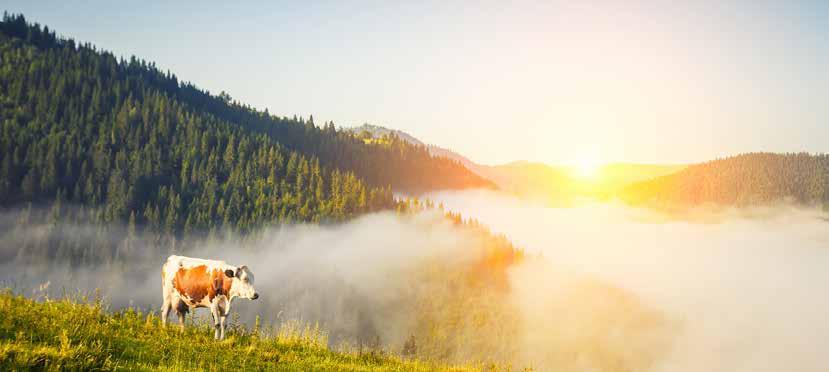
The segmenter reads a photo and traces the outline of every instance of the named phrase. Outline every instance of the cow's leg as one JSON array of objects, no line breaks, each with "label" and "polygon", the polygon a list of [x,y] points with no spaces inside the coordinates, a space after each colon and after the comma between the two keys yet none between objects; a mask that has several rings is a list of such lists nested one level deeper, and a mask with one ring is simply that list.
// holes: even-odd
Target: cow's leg
[{"label": "cow's leg", "polygon": [[220,335],[220,339],[225,339],[226,323],[227,315],[229,314],[230,306],[230,302],[226,297],[219,303],[218,310],[219,319]]},{"label": "cow's leg", "polygon": [[180,330],[183,332],[185,329],[185,318],[187,313],[189,309],[187,305],[183,301],[179,299],[175,305],[174,303],[174,308],[175,308],[180,326]]},{"label": "cow's leg", "polygon": [[187,313],[183,312],[179,311],[180,312],[177,312],[179,324],[180,324],[180,331],[182,331],[182,333],[185,329],[185,314]]},{"label": "cow's leg", "polygon": [[167,321],[169,312],[171,308],[171,301],[166,297],[165,296],[163,304],[161,308],[161,318],[162,326],[166,328]]},{"label": "cow's leg", "polygon": [[220,318],[218,305],[214,302],[212,303],[211,304],[210,309],[212,317],[214,324],[214,338],[218,340],[219,338],[220,340],[220,328],[219,330],[220,325],[219,318]]},{"label": "cow's leg", "polygon": [[226,329],[225,320],[226,322],[227,315],[223,313],[223,314],[220,315],[220,331],[221,329],[220,338],[222,341],[225,337],[225,327]]}]

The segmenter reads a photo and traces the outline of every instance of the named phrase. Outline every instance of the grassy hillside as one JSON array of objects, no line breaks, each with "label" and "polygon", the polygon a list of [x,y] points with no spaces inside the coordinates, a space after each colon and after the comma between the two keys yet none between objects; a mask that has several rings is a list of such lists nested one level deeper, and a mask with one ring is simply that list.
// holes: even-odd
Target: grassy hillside
[{"label": "grassy hillside", "polygon": [[477,370],[476,366],[451,367],[416,361],[409,361],[375,351],[338,352],[327,349],[325,333],[313,328],[285,327],[271,332],[236,327],[226,340],[219,342],[213,340],[211,331],[206,323],[188,326],[183,334],[177,326],[161,327],[155,314],[130,309],[110,314],[104,311],[100,302],[90,302],[66,300],[49,300],[38,302],[13,294],[7,290],[0,294],[0,362],[0,370],[35,369],[107,370],[116,369],[143,370],[258,370],[266,369],[293,370],[402,371],[449,370],[454,371]]}]

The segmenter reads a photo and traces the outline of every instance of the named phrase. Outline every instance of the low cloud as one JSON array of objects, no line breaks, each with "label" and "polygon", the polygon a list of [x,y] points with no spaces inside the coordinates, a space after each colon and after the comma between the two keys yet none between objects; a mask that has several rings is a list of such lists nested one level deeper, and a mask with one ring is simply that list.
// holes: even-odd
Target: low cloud
[{"label": "low cloud", "polygon": [[[254,269],[259,301],[236,300],[232,311],[250,325],[258,314],[267,325],[293,319],[318,324],[330,333],[330,343],[375,344],[398,352],[409,335],[418,335],[419,355],[452,361],[495,360],[544,370],[645,371],[823,371],[827,365],[822,355],[822,339],[829,334],[829,302],[823,294],[829,290],[829,233],[822,211],[784,207],[749,210],[698,211],[692,219],[672,219],[653,212],[614,204],[585,204],[571,208],[552,208],[489,191],[429,194],[448,209],[473,218],[527,250],[527,259],[507,269],[506,286],[479,287],[462,274],[479,262],[485,242],[474,230],[457,228],[435,211],[403,216],[392,213],[371,214],[346,223],[329,226],[299,224],[264,229],[245,239],[228,235],[217,239],[179,242],[179,254],[218,259]],[[82,242],[109,241],[116,246],[129,231],[112,225],[103,237],[100,228],[66,221],[50,224],[20,223],[16,212],[0,213],[0,281],[30,296],[99,291],[114,310],[128,306],[157,310],[161,299],[160,268],[169,252],[160,252],[152,238],[138,235],[115,263],[88,266],[36,261],[30,253],[55,238]]]},{"label": "low cloud", "polygon": [[[465,266],[476,257],[479,238],[473,234],[457,229],[437,212],[427,212],[409,216],[398,216],[393,213],[381,213],[365,216],[343,224],[328,226],[300,224],[264,229],[255,237],[243,239],[227,236],[206,243],[182,242],[178,244],[184,251],[177,254],[224,260],[232,265],[248,265],[255,273],[255,286],[262,297],[253,302],[242,299],[234,300],[232,312],[239,313],[241,321],[251,324],[257,315],[268,325],[288,320],[317,323],[329,333],[332,343],[385,343],[394,347],[408,338],[413,314],[411,272],[437,259],[442,265]],[[64,262],[44,262],[33,258],[26,251],[35,247],[41,249],[54,237],[48,231],[59,228],[58,238],[79,240],[100,238],[100,231],[92,226],[71,223],[14,225],[16,213],[9,212],[0,217],[6,224],[0,235],[0,255],[5,262],[0,263],[0,282],[30,296],[100,293],[113,310],[133,305],[144,309],[159,309],[161,301],[161,267],[169,252],[160,253],[150,238],[139,236],[133,244],[131,256],[109,264],[74,266]],[[102,239],[116,246],[123,238],[127,229],[117,227],[109,229],[111,237]]]},{"label": "low cloud", "polygon": [[[652,371],[826,371],[829,365],[824,355],[824,340],[829,334],[829,298],[824,294],[829,293],[829,226],[822,211],[784,206],[738,210],[696,211],[691,219],[673,219],[648,210],[631,208],[618,204],[586,204],[573,208],[550,208],[488,191],[472,192],[431,194],[430,198],[443,203],[448,208],[476,218],[496,232],[505,234],[528,251],[543,255],[550,267],[527,273],[518,268],[514,277],[516,301],[544,301],[551,293],[555,294],[562,279],[549,273],[562,270],[572,277],[587,277],[630,293],[645,307],[662,313],[666,322],[664,327],[634,329],[627,327],[634,319],[620,314],[624,301],[605,297],[571,303],[583,307],[577,311],[597,311],[610,302],[620,306],[606,322],[608,327],[619,325],[620,347],[629,347],[631,355],[642,354],[642,348],[666,347],[666,352],[654,360]],[[590,329],[569,329],[570,322],[551,320],[545,332],[573,331],[589,333]],[[632,333],[642,336],[625,345],[624,335]],[[576,291],[562,298],[573,298],[585,293]],[[545,318],[542,314],[533,320],[539,325]]]}]

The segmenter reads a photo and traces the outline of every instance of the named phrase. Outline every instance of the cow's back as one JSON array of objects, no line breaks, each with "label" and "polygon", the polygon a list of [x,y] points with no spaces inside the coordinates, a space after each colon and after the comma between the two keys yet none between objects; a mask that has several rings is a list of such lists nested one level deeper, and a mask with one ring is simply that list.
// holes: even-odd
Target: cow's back
[{"label": "cow's back", "polygon": [[173,255],[166,260],[162,269],[163,289],[166,293],[175,294],[184,299],[192,306],[204,306],[216,296],[228,293],[232,282],[230,278],[226,278],[224,272],[229,266],[224,261],[210,260]]},{"label": "cow's back", "polygon": [[165,281],[167,280],[172,281],[178,271],[183,268],[188,269],[203,265],[209,269],[219,269],[223,270],[229,267],[224,261],[212,260],[188,257],[184,256],[170,255],[162,267],[162,276]]}]

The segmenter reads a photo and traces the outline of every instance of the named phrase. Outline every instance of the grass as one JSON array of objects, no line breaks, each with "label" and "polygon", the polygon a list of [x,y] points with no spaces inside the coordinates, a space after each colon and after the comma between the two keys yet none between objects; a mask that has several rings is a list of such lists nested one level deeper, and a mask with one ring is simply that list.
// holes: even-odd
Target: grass
[{"label": "grass", "polygon": [[132,308],[112,313],[105,312],[99,300],[90,301],[86,298],[36,301],[5,290],[0,292],[0,370],[236,370],[427,371],[437,370],[448,371],[481,370],[474,366],[450,366],[415,360],[406,360],[379,351],[359,352],[332,351],[328,348],[326,335],[316,327],[302,327],[290,323],[268,334],[256,328],[250,329],[239,326],[232,328],[224,341],[214,341],[212,327],[205,322],[189,326],[182,333],[176,324],[163,329],[157,316],[152,312],[146,313]]}]

